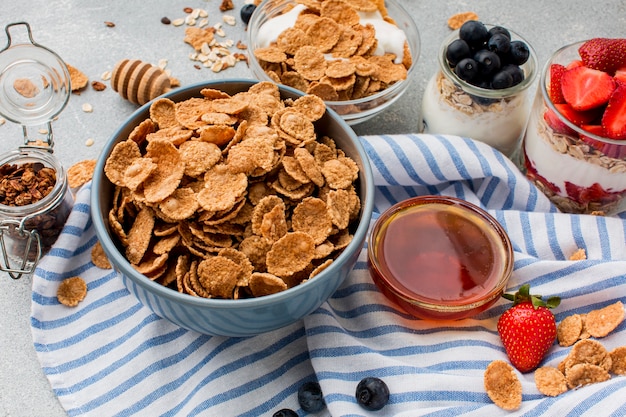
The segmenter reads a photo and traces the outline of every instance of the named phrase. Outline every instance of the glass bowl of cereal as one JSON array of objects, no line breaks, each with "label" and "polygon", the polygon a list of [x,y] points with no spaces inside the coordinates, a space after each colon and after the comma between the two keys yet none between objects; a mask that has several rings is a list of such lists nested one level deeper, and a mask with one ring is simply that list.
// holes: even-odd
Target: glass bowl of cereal
[{"label": "glass bowl of cereal", "polygon": [[266,0],[255,9],[248,26],[248,43],[250,66],[255,77],[259,79],[283,84],[320,97],[350,125],[361,123],[379,114],[399,99],[409,86],[416,70],[416,64],[420,51],[420,39],[417,27],[409,13],[395,0],[380,1],[368,0],[351,1],[333,0],[324,1]]},{"label": "glass bowl of cereal", "polygon": [[373,208],[373,179],[366,153],[351,128],[317,96],[305,95],[292,88],[254,80],[217,80],[184,87],[164,95],[142,106],[114,133],[98,159],[92,186],[92,216],[96,233],[107,256],[129,291],[154,313],[182,327],[205,334],[244,337],[271,331],[292,324],[315,310],[337,290],[355,264],[364,244]]}]

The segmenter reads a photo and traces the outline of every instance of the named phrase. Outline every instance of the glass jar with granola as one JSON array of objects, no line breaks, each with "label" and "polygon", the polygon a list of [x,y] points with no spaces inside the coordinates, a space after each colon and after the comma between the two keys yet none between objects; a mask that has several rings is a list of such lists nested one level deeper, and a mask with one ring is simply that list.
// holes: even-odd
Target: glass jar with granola
[{"label": "glass jar with granola", "polygon": [[23,274],[31,273],[40,257],[47,252],[58,237],[73,207],[73,199],[65,171],[57,159],[49,151],[25,147],[20,150],[0,155],[0,246],[2,250],[1,256],[0,269],[10,274],[14,278],[19,278]]},{"label": "glass jar with granola", "polygon": [[422,120],[420,127],[425,133],[458,135],[481,141],[497,149],[514,160],[518,153],[532,102],[534,90],[529,88],[536,77],[536,56],[530,44],[517,34],[501,26],[488,25],[471,19],[444,40],[437,55],[439,70],[433,75],[424,91],[421,114]]},{"label": "glass jar with granola", "polygon": [[626,50],[626,39],[613,39],[597,38],[568,45],[555,52],[545,65],[525,136],[523,149],[524,165],[527,177],[537,185],[561,211],[571,213],[614,215],[626,211],[626,64],[620,51]]}]

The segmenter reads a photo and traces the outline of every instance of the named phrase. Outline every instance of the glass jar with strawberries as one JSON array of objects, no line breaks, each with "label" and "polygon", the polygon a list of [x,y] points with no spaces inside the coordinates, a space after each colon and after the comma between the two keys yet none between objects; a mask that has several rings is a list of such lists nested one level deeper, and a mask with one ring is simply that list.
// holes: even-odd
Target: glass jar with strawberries
[{"label": "glass jar with strawberries", "polygon": [[542,73],[539,88],[526,130],[523,147],[524,167],[527,177],[541,189],[561,211],[571,213],[615,215],[626,211],[626,39],[595,38],[566,46],[556,51],[546,64]]}]

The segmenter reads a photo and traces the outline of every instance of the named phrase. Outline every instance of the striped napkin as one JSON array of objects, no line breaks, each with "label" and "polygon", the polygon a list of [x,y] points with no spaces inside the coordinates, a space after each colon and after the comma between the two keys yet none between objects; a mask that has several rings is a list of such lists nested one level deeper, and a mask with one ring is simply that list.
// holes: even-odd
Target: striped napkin
[{"label": "striped napkin", "polygon": [[[57,243],[40,263],[33,277],[31,325],[34,343],[42,368],[69,416],[270,416],[280,408],[290,408],[305,416],[297,402],[297,388],[306,381],[319,380],[328,407],[318,416],[485,416],[626,415],[626,377],[617,377],[554,397],[545,397],[536,390],[533,374],[518,374],[523,386],[523,404],[517,412],[506,412],[491,403],[483,388],[483,373],[488,363],[495,359],[508,360],[496,332],[496,320],[509,304],[503,300],[475,318],[454,322],[433,322],[414,319],[384,299],[367,274],[365,249],[343,286],[315,312],[294,325],[252,338],[211,337],[184,330],[153,314],[128,293],[114,271],[98,269],[90,262],[90,250],[97,240],[89,214],[89,183],[78,192],[75,207]],[[505,156],[481,143],[454,136],[413,135],[361,136],[372,164],[377,188],[374,218],[392,204],[412,196],[427,194],[454,195],[483,207],[499,220],[508,232],[515,250],[514,271],[509,291],[529,282],[535,293],[561,296],[564,300],[554,312],[558,321],[573,313],[583,313],[626,298],[626,221],[621,218],[560,214]],[[389,385],[390,403],[380,412],[367,412],[354,402],[355,385],[365,376],[379,376]],[[88,297],[72,309],[58,304],[55,294],[60,280],[78,274],[88,282]],[[626,344],[626,324],[621,325],[601,341],[609,350]],[[556,366],[570,350],[555,344],[543,363]],[[586,249],[588,260],[571,261],[567,258],[579,248]]]}]

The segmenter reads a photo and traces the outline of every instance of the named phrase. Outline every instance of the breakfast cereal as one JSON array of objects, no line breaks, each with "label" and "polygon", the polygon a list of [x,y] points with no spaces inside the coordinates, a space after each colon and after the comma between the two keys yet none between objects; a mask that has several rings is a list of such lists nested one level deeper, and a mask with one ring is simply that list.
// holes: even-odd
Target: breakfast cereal
[{"label": "breakfast cereal", "polygon": [[231,95],[215,89],[203,89],[200,96],[176,103],[163,98],[153,102],[149,118],[132,131],[128,139],[115,145],[105,165],[105,174],[115,185],[113,204],[109,212],[109,224],[122,246],[127,259],[136,270],[159,283],[192,296],[216,298],[240,299],[267,295],[290,288],[316,275],[329,266],[337,255],[353,239],[349,228],[360,212],[360,200],[353,184],[358,177],[359,166],[338,148],[332,138],[318,135],[314,124],[325,114],[325,105],[319,97],[311,96],[282,100],[277,85],[267,82],[253,84],[247,91]]},{"label": "breakfast cereal", "polygon": [[568,389],[567,381],[565,377],[558,368],[545,366],[535,370],[534,377],[537,388],[541,393],[547,396],[557,396],[567,391]]},{"label": "breakfast cereal", "polygon": [[57,290],[57,299],[62,304],[69,307],[76,307],[85,297],[87,293],[87,286],[85,281],[81,277],[75,276],[63,280],[60,284]]},{"label": "breakfast cereal", "polygon": [[515,410],[520,407],[522,399],[522,386],[512,366],[501,360],[495,360],[488,365],[484,375],[484,385],[489,398],[498,406],[506,410]]},{"label": "breakfast cereal", "polygon": [[85,160],[74,164],[67,171],[68,183],[71,188],[77,188],[83,185],[92,179],[93,174],[97,160]]},{"label": "breakfast cereal", "polygon": [[91,253],[91,259],[93,264],[97,267],[103,269],[111,269],[112,267],[102,247],[101,242],[97,241],[92,248]]}]

